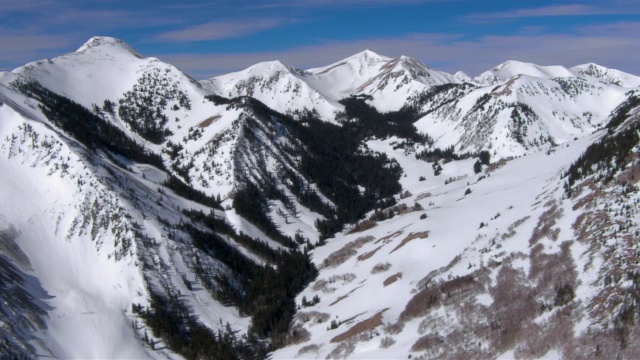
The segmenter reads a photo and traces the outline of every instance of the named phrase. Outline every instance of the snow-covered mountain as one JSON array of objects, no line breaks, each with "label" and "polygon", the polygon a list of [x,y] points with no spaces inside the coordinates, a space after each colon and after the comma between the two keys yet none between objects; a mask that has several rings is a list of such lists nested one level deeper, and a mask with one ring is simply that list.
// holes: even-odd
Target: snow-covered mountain
[{"label": "snow-covered mountain", "polygon": [[542,66],[530,63],[526,63],[512,60],[508,60],[492,69],[481,74],[473,79],[481,84],[488,85],[492,85],[498,83],[507,81],[512,78],[519,75],[526,75],[532,77],[541,78],[572,77],[576,75],[562,66]]},{"label": "snow-covered mountain", "polygon": [[243,71],[217,77],[201,82],[206,89],[223,96],[253,96],[279,112],[315,109],[325,121],[333,121],[336,114],[345,110],[339,100],[352,96],[369,96],[367,102],[381,112],[395,111],[408,104],[406,99],[412,99],[415,107],[425,115],[416,125],[420,131],[433,137],[437,146],[444,148],[453,146],[460,151],[490,150],[499,156],[515,156],[534,151],[538,151],[590,133],[602,126],[607,116],[622,100],[626,91],[635,86],[639,78],[614,70],[595,66],[578,66],[570,69],[560,66],[543,66],[515,61],[508,61],[474,78],[460,72],[453,75],[431,69],[414,59],[404,56],[393,59],[367,50],[330,65],[305,71],[286,66],[279,62],[261,63]]},{"label": "snow-covered mountain", "polygon": [[614,69],[607,68],[594,63],[589,63],[572,67],[570,70],[576,74],[583,77],[601,79],[608,82],[619,85],[626,88],[636,88],[640,87],[640,77],[633,75]]},{"label": "snow-covered mountain", "polygon": [[429,68],[415,59],[405,56],[390,58],[379,55],[371,51],[367,50],[328,66],[307,70],[317,76],[314,84],[334,97],[339,99],[354,95],[368,95],[372,97],[370,102],[378,109],[383,112],[397,110],[405,103],[407,97],[436,85],[456,82],[455,78],[449,74]]},{"label": "snow-covered mountain", "polygon": [[637,253],[639,178],[637,162],[640,98],[638,77],[591,64],[571,68],[507,62],[477,77],[439,72],[409,57],[390,58],[366,51],[324,67],[304,71],[275,61],[198,82],[171,65],[141,55],[119,39],[95,36],[73,53],[31,63],[0,75],[0,212],[0,354],[13,357],[102,358],[265,358],[383,358],[616,358],[636,358],[638,279]]},{"label": "snow-covered mountain", "polygon": [[337,99],[321,92],[309,84],[307,79],[311,74],[299,69],[285,65],[279,61],[272,61],[257,64],[242,71],[219,76],[200,82],[204,87],[214,93],[226,97],[250,96],[283,113],[296,110],[301,111],[315,109],[325,119],[329,120],[335,118],[335,112],[342,108]]},{"label": "snow-covered mountain", "polygon": [[568,68],[559,65],[553,66],[542,66],[530,63],[509,60],[477,76],[472,80],[484,85],[491,85],[507,81],[517,75],[527,75],[532,77],[549,79],[571,77],[580,77],[598,79],[627,88],[637,88],[640,84],[640,77],[633,75],[614,69],[607,68],[594,63],[583,64]]},{"label": "snow-covered mountain", "polygon": [[204,87],[221,96],[230,97],[245,95],[254,97],[282,113],[293,110],[314,109],[326,120],[330,121],[335,117],[335,113],[344,109],[338,102],[344,98],[355,95],[368,95],[372,97],[371,103],[381,111],[398,110],[405,102],[407,97],[434,86],[458,81],[454,76],[429,68],[415,59],[404,56],[393,59],[367,50],[327,66],[304,71],[275,61],[257,64],[245,70],[212,78],[201,82]]},{"label": "snow-covered mountain", "polygon": [[419,130],[431,135],[438,147],[454,146],[459,151],[478,151],[485,149],[500,157],[517,156],[527,153],[535,152],[585,136],[604,126],[611,111],[624,100],[627,89],[598,80],[575,77],[562,77],[546,78],[520,74],[490,86],[476,86],[471,84],[447,86],[434,89],[415,99],[417,105],[425,115],[414,124]]}]

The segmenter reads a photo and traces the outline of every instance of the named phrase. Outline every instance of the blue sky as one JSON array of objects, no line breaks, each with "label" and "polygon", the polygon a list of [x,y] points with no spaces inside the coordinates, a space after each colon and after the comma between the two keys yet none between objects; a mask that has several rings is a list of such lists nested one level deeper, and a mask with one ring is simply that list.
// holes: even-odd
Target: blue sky
[{"label": "blue sky", "polygon": [[304,1],[282,0],[139,1],[107,0],[0,0],[0,70],[10,70],[28,62],[73,51],[93,35],[114,36],[127,42],[145,56],[154,56],[175,65],[196,78],[203,78],[245,68],[257,62],[277,59],[301,69],[326,65],[365,49],[389,56],[408,55],[434,68],[450,72],[462,70],[474,76],[506,60],[511,59],[546,65],[573,65],[592,62],[640,75],[640,0],[579,1],[425,0],[310,0]]}]

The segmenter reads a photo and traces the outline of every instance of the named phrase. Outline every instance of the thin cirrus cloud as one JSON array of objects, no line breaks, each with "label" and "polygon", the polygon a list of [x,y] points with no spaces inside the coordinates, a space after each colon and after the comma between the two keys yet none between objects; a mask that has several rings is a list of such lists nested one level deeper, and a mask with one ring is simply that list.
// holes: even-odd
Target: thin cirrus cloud
[{"label": "thin cirrus cloud", "polygon": [[241,21],[215,21],[202,24],[180,30],[165,32],[158,35],[156,40],[171,42],[189,42],[208,41],[237,38],[253,34],[270,29],[278,27],[284,24],[284,20],[275,18],[277,19],[249,19]]},{"label": "thin cirrus cloud", "polygon": [[636,7],[607,7],[607,8],[576,4],[574,5],[558,5],[533,8],[520,9],[502,12],[482,13],[470,14],[463,17],[472,20],[485,20],[508,19],[540,17],[586,16],[639,13],[640,9]]},{"label": "thin cirrus cloud", "polygon": [[45,52],[49,50],[53,50],[70,45],[70,40],[66,37],[58,35],[28,34],[13,34],[9,31],[3,31],[0,28],[0,49],[11,49],[11,51],[0,52],[0,63],[13,63],[17,61],[21,61],[26,58],[36,58],[40,56],[41,52]]},{"label": "thin cirrus cloud", "polygon": [[[256,8],[292,7],[303,8],[322,8],[320,7],[334,8],[356,6],[388,6],[390,2],[387,0],[308,0],[304,1],[286,0],[272,0],[262,2],[253,6]],[[466,1],[464,0],[396,0],[392,3],[395,5],[407,5],[427,3],[442,3],[454,1]]]}]

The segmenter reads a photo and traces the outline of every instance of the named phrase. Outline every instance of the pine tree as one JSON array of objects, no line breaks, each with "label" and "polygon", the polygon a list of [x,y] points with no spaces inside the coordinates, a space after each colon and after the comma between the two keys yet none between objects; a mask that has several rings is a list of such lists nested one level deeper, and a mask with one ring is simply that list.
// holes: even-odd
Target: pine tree
[{"label": "pine tree", "polygon": [[482,164],[479,160],[474,163],[474,172],[477,174],[481,172],[482,170]]}]

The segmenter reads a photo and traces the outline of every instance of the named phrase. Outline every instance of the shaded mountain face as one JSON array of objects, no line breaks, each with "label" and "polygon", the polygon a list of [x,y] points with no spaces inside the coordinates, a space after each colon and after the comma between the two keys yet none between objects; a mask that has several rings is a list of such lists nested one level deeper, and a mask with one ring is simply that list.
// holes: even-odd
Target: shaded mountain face
[{"label": "shaded mountain face", "polygon": [[171,65],[141,55],[121,40],[95,36],[73,53],[31,63],[0,75],[0,167],[5,175],[0,178],[0,287],[2,292],[0,352],[15,357],[191,358],[454,357],[636,357],[637,271],[634,246],[637,234],[638,77],[589,63],[571,68],[507,62],[477,77],[439,72],[409,57],[390,58],[366,51],[322,68],[302,70],[274,61],[198,82]]}]

